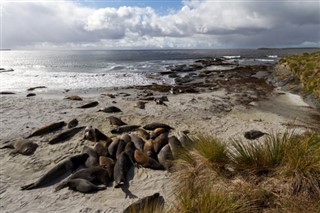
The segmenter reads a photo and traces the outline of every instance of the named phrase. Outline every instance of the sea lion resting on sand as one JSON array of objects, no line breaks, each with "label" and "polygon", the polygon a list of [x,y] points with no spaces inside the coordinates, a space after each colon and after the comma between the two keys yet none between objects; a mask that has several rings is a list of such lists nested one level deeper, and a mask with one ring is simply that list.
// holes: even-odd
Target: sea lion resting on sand
[{"label": "sea lion resting on sand", "polygon": [[68,180],[67,185],[69,188],[70,189],[84,193],[88,193],[100,190],[103,190],[107,188],[104,186],[98,186],[94,184],[87,180],[78,178],[76,179]]},{"label": "sea lion resting on sand", "polygon": [[135,202],[130,205],[125,209],[124,209],[123,213],[127,213],[146,212],[162,212],[163,207],[164,203],[164,199],[163,198],[159,193],[155,193],[155,194],[143,198]]},{"label": "sea lion resting on sand", "polygon": [[85,153],[77,155],[68,158],[55,166],[51,169],[39,179],[35,182],[21,187],[21,190],[29,190],[41,187],[61,177],[67,173],[68,172],[72,172],[76,170],[80,165],[84,164],[89,155]]},{"label": "sea lion resting on sand", "polygon": [[116,184],[115,187],[117,188],[124,184],[127,178],[127,173],[131,167],[132,165],[132,164],[128,156],[125,152],[122,152],[119,156],[118,160],[117,160],[115,165],[114,168],[114,179]]},{"label": "sea lion resting on sand", "polygon": [[63,121],[59,121],[61,122],[50,123],[52,124],[47,125],[36,130],[28,136],[25,138],[29,138],[31,137],[43,135],[57,130],[61,128],[65,125],[67,124]]},{"label": "sea lion resting on sand", "polygon": [[38,146],[37,144],[25,139],[21,139],[10,143],[10,141],[9,143],[0,148],[1,149],[7,148],[16,149],[9,154],[14,154],[19,153],[23,155],[32,155],[34,153]]}]

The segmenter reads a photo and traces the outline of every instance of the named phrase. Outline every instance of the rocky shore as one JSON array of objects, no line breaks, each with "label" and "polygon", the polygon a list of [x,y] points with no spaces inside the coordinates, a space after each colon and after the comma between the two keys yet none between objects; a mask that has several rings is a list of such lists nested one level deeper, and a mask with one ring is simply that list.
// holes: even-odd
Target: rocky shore
[{"label": "rocky shore", "polygon": [[[124,88],[113,88],[98,92],[86,91],[76,92],[72,91],[56,94],[38,93],[36,88],[33,92],[37,95],[26,97],[27,93],[0,95],[1,147],[5,142],[25,138],[35,130],[50,123],[61,121],[67,122],[76,118],[81,126],[92,126],[100,131],[109,138],[121,137],[110,132],[116,127],[109,122],[108,117],[112,115],[119,117],[127,124],[143,126],[155,122],[167,124],[175,129],[169,132],[168,137],[174,136],[178,138],[188,131],[189,137],[199,134],[214,135],[225,140],[236,138],[246,140],[243,135],[246,131],[254,129],[266,132],[278,131],[282,132],[294,125],[297,132],[302,132],[310,129],[320,131],[320,112],[312,108],[302,100],[299,96],[277,89],[275,84],[270,84],[274,66],[261,65],[243,66],[229,60],[221,58],[209,58],[196,61],[189,65],[177,65],[170,67],[167,72],[149,74],[148,78],[160,78],[164,75],[174,79],[175,85],[163,85],[157,84]],[[57,131],[30,138],[38,147],[33,154],[28,156],[19,154],[10,155],[11,150],[5,149],[0,150],[1,163],[0,168],[0,212],[121,212],[132,203],[144,197],[158,193],[165,199],[165,208],[171,207],[175,199],[174,182],[171,172],[164,170],[156,170],[139,166],[133,168],[129,171],[127,185],[123,188],[115,188],[115,182],[105,189],[92,194],[86,194],[66,189],[54,192],[55,185],[21,192],[20,187],[35,181],[47,171],[67,158],[81,153],[84,146],[94,147],[95,143],[90,140],[84,138],[84,131],[80,131],[69,139],[57,144],[49,144],[50,140],[57,134],[65,131],[65,127]],[[112,113],[106,113],[99,109],[116,105],[122,112]],[[90,102],[97,102],[96,106],[88,108],[78,108]],[[69,97],[78,95],[78,100]]]}]

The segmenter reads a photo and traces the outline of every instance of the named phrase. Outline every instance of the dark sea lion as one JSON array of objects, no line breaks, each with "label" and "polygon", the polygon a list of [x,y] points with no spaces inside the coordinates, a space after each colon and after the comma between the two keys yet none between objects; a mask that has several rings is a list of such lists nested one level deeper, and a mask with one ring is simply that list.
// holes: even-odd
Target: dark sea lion
[{"label": "dark sea lion", "polygon": [[121,109],[120,109],[117,107],[113,106],[109,106],[109,107],[100,108],[98,111],[98,112],[113,113],[122,112]]},{"label": "dark sea lion", "polygon": [[41,187],[46,185],[52,182],[66,174],[66,173],[75,171],[79,166],[84,164],[89,155],[84,153],[82,154],[81,154],[70,157],[56,165],[47,172],[39,179],[35,182],[21,187],[21,190],[29,190]]},{"label": "dark sea lion", "polygon": [[175,158],[178,157],[178,154],[181,153],[182,149],[184,149],[179,139],[175,136],[171,136],[170,138],[169,136],[168,143],[169,145],[172,153]]},{"label": "dark sea lion", "polygon": [[128,124],[124,122],[119,118],[114,116],[110,116],[106,118],[109,119],[111,125],[121,126],[126,125]]},{"label": "dark sea lion", "polygon": [[116,159],[119,159],[120,154],[124,151],[125,148],[127,143],[123,140],[121,139],[120,138],[119,143],[117,149],[116,155]]},{"label": "dark sea lion", "polygon": [[259,131],[260,130],[252,130],[248,131],[244,133],[244,137],[249,140],[254,140],[259,138],[266,134],[267,134],[267,133]]},{"label": "dark sea lion", "polygon": [[129,213],[148,212],[162,212],[163,210],[164,204],[164,200],[162,196],[158,193],[153,194],[153,195],[145,197],[131,204],[125,209],[124,209],[123,213]]},{"label": "dark sea lion", "polygon": [[85,166],[88,168],[90,168],[95,167],[99,165],[99,157],[97,153],[94,149],[90,148],[91,147],[84,146],[82,152],[83,153],[85,153],[89,155],[89,156],[85,162]]},{"label": "dark sea lion", "polygon": [[161,134],[158,137],[153,140],[152,139],[153,148],[154,146],[154,151],[157,153],[159,153],[163,146],[165,146],[168,142],[168,133],[166,132]]},{"label": "dark sea lion", "polygon": [[115,165],[114,168],[114,180],[116,184],[115,186],[116,188],[119,187],[125,183],[127,179],[127,173],[131,167],[132,165],[132,164],[128,156],[125,152],[122,152],[119,156],[118,160],[117,160]]},{"label": "dark sea lion", "polygon": [[157,138],[159,135],[163,133],[169,131],[167,129],[163,128],[157,128],[150,134],[150,138],[153,139]]},{"label": "dark sea lion", "polygon": [[112,139],[107,136],[98,129],[96,128],[94,128],[96,139],[97,143],[99,141],[105,141],[107,144],[108,146],[112,141]]},{"label": "dark sea lion", "polygon": [[64,99],[72,100],[81,101],[83,100],[80,96],[76,95],[71,95],[73,96],[68,96]]},{"label": "dark sea lion", "polygon": [[94,146],[94,148],[93,148],[97,153],[99,156],[106,156],[106,155],[108,151],[108,147],[106,146],[107,145],[100,142],[97,142]]},{"label": "dark sea lion", "polygon": [[140,165],[148,164],[147,163],[149,159],[149,156],[147,155],[148,154],[140,150],[135,150],[134,153],[134,158],[135,162],[139,164]]},{"label": "dark sea lion", "polygon": [[72,128],[76,127],[78,124],[79,123],[77,119],[76,118],[71,120],[70,120],[67,125],[67,126],[69,129]]},{"label": "dark sea lion", "polygon": [[28,97],[32,97],[37,95],[34,93],[29,93],[25,96]]},{"label": "dark sea lion", "polygon": [[140,129],[136,129],[135,132],[137,135],[146,140],[149,140],[150,136],[150,134],[146,131],[144,129],[138,128]]},{"label": "dark sea lion", "polygon": [[95,184],[100,185],[100,184],[107,185],[112,181],[112,177],[110,177],[107,170],[103,168],[99,167],[94,167],[92,168],[87,168],[81,169],[76,172],[70,176],[67,180],[61,182],[55,189],[55,191],[58,191],[62,189],[63,188],[67,187],[67,185],[68,181],[74,179],[78,179],[78,178],[87,180]]},{"label": "dark sea lion", "polygon": [[110,178],[113,178],[113,174],[115,162],[112,158],[107,157],[103,156],[100,156],[99,159],[99,166],[102,168],[106,169]]},{"label": "dark sea lion", "polygon": [[161,165],[167,170],[169,170],[169,167],[170,169],[172,163],[173,157],[169,144],[168,144],[164,146],[160,151],[158,155],[158,160]]},{"label": "dark sea lion", "polygon": [[16,149],[9,154],[14,154],[18,153],[24,155],[31,155],[34,153],[38,146],[37,144],[31,141],[24,139],[18,140],[13,142],[9,142],[9,143],[1,147],[0,149],[8,148],[12,149]]},{"label": "dark sea lion", "polygon": [[104,186],[98,186],[85,179],[75,178],[77,179],[72,179],[67,182],[67,186],[71,189],[75,191],[78,191],[84,193],[88,193],[106,189],[106,187]]},{"label": "dark sea lion", "polygon": [[127,143],[129,143],[131,140],[131,136],[128,134],[124,134],[122,135],[121,135],[120,139],[126,142]]},{"label": "dark sea lion", "polygon": [[134,105],[134,107],[141,109],[145,109],[145,104],[148,102],[141,101],[137,101]]},{"label": "dark sea lion", "polygon": [[63,142],[71,138],[82,130],[86,128],[82,126],[80,127],[76,127],[63,131],[65,132],[60,133],[52,138],[52,139],[49,140],[49,144],[54,144],[58,143]]},{"label": "dark sea lion", "polygon": [[160,123],[150,123],[152,124],[148,124],[143,127],[144,129],[149,130],[154,130],[158,128],[163,128],[168,130],[175,129],[170,126],[166,124]]},{"label": "dark sea lion", "polygon": [[44,86],[35,86],[37,87],[32,87],[27,89],[27,91],[32,91],[36,89],[43,89],[48,87]]},{"label": "dark sea lion", "polygon": [[111,130],[111,133],[114,134],[121,134],[123,133],[132,131],[140,127],[139,125],[123,125]]},{"label": "dark sea lion", "polygon": [[143,149],[145,142],[142,138],[135,134],[131,134],[131,140],[134,144],[137,149],[142,150],[143,150]]},{"label": "dark sea lion", "polygon": [[87,126],[84,131],[84,136],[83,138],[87,140],[89,140],[95,142],[97,141],[96,134],[96,133],[95,129],[91,126]]},{"label": "dark sea lion", "polygon": [[63,121],[59,121],[61,122],[57,122],[49,124],[36,130],[27,137],[25,138],[31,138],[31,137],[43,135],[60,129],[65,125],[67,124]]},{"label": "dark sea lion", "polygon": [[96,106],[100,103],[96,101],[93,102],[91,102],[78,107],[76,108],[91,108]]},{"label": "dark sea lion", "polygon": [[135,148],[136,150],[134,143],[132,142],[130,142],[126,144],[124,151],[128,156],[130,160],[132,163],[133,165],[134,163],[134,154]]},{"label": "dark sea lion", "polygon": [[120,139],[118,138],[114,138],[110,145],[108,147],[108,152],[111,157],[111,158],[116,159],[116,156],[118,145],[120,141]]},{"label": "dark sea lion", "polygon": [[142,164],[143,167],[148,168],[155,170],[164,170],[165,168],[157,161],[153,158],[151,157],[149,157],[147,162],[146,164]]}]

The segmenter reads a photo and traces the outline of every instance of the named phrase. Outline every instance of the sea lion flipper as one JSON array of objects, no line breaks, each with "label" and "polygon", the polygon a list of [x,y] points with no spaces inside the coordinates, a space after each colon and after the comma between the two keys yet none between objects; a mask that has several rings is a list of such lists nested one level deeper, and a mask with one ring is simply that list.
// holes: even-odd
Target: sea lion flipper
[{"label": "sea lion flipper", "polygon": [[14,143],[10,143],[10,141],[6,141],[8,142],[5,142],[5,145],[1,147],[0,148],[1,149],[6,149],[7,148],[14,149]]},{"label": "sea lion flipper", "polygon": [[27,185],[21,186],[21,190],[30,190],[34,188],[35,188],[36,184],[35,186],[35,183],[32,183]]},{"label": "sea lion flipper", "polygon": [[16,156],[18,153],[18,151],[16,150],[13,151],[8,154],[11,156]]},{"label": "sea lion flipper", "polygon": [[106,186],[97,186],[97,190],[102,190],[106,189]]}]

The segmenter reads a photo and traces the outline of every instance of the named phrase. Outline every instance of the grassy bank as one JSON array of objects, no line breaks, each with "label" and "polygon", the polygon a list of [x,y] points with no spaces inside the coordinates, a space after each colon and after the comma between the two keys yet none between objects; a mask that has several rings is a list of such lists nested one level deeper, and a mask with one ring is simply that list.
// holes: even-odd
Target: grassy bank
[{"label": "grassy bank", "polygon": [[312,92],[314,94],[320,99],[320,52],[316,52],[314,53],[306,53],[299,55],[292,55],[283,57],[279,62],[279,63],[288,67],[289,67],[289,70],[293,73],[294,77],[300,81],[305,89],[308,91]]},{"label": "grassy bank", "polygon": [[300,135],[295,135],[293,131],[280,134],[272,133],[266,136],[264,141],[258,143],[239,140],[232,140],[227,147],[225,142],[213,137],[203,136],[193,138],[193,145],[179,153],[179,159],[175,161],[174,168],[176,179],[176,201],[169,212],[177,212],[181,213],[194,212],[238,213],[250,212],[320,212],[320,133],[310,132]]}]

